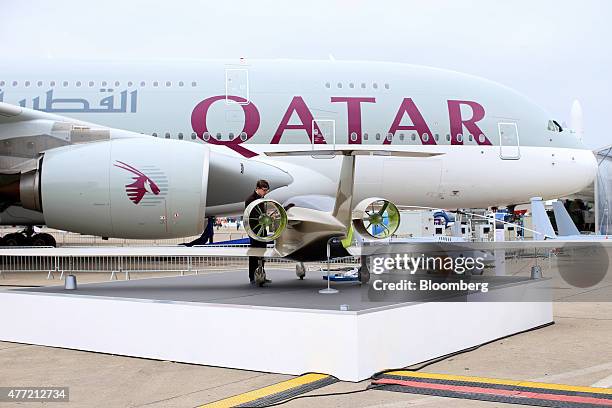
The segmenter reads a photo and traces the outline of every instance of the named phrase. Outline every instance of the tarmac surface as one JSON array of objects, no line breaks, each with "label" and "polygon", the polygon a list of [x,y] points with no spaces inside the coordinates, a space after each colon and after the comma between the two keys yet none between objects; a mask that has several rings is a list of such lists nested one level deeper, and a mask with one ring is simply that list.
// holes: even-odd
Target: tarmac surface
[{"label": "tarmac surface", "polygon": [[[70,386],[70,404],[48,403],[41,406],[101,407],[194,407],[288,380],[291,376],[127,357],[23,344],[0,342],[0,386]],[[559,302],[554,303],[554,325],[503,339],[425,367],[420,372],[536,381],[608,388],[612,386],[612,302]],[[373,390],[350,394],[301,398],[280,405],[288,407],[379,407],[390,408],[410,406],[441,407],[486,407],[517,406],[508,404]],[[0,290],[23,286],[58,284],[58,280],[45,280],[46,274],[27,274],[7,273],[0,280]],[[352,392],[366,389],[370,382],[364,381],[359,383],[338,382],[303,395],[314,395]],[[108,281],[108,274],[79,274],[79,283]],[[253,348],[253,352],[260,352],[262,345],[244,345]],[[157,274],[142,274],[137,277],[153,277]],[[16,406],[33,406],[26,402]],[[304,345],[296,345],[297,352]]]}]

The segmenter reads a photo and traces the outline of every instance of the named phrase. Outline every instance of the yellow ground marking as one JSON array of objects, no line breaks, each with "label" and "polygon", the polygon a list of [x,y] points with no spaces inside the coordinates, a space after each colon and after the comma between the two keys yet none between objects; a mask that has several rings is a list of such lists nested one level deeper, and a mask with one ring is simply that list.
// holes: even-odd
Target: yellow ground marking
[{"label": "yellow ground marking", "polygon": [[219,408],[232,407],[243,404],[276,394],[301,386],[315,382],[329,377],[330,375],[310,373],[292,379],[241,394],[208,404],[203,405],[199,408]]}]

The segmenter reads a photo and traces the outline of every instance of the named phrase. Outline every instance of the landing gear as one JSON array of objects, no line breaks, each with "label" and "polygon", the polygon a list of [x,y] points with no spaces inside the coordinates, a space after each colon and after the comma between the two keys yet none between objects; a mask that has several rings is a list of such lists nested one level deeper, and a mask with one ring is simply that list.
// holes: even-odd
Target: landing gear
[{"label": "landing gear", "polygon": [[267,280],[265,271],[263,263],[261,259],[259,259],[259,262],[257,268],[255,269],[254,276],[255,283],[260,287],[261,287],[266,283],[270,282],[271,281]]},{"label": "landing gear", "polygon": [[56,242],[53,236],[49,234],[45,233],[37,233],[39,234],[34,234],[30,239],[30,245],[33,246],[37,246],[56,247]]},{"label": "landing gear", "polygon": [[305,265],[301,262],[300,262],[296,264],[296,276],[301,280],[303,280],[306,274],[306,270]]},{"label": "landing gear", "polygon": [[16,233],[11,233],[6,235],[0,239],[0,246],[8,246],[12,247],[19,246],[39,246],[56,247],[56,241],[52,235],[45,233],[35,233],[33,226],[28,226],[24,231]]},{"label": "landing gear", "polygon": [[261,265],[256,268],[254,275],[256,284],[261,287],[265,284],[266,276],[265,271]]},{"label": "landing gear", "polygon": [[24,234],[20,233],[12,233],[5,235],[1,240],[2,245],[5,246],[15,247],[20,246],[27,246],[28,244],[28,239]]},{"label": "landing gear", "polygon": [[362,265],[358,270],[358,279],[361,284],[366,284],[369,282],[370,278],[370,273],[368,268],[364,265]]},{"label": "landing gear", "polygon": [[370,272],[366,261],[366,257],[364,256],[360,256],[361,264],[359,268],[357,273],[359,282],[362,284],[366,284],[369,282],[370,278]]}]

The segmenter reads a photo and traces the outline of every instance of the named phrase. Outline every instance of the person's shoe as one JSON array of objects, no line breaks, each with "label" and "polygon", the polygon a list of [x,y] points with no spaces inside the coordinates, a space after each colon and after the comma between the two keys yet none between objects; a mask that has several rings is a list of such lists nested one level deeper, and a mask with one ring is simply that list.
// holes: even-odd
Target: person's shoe
[{"label": "person's shoe", "polygon": [[256,286],[256,281],[254,280],[250,280],[250,285],[252,286]]},{"label": "person's shoe", "polygon": [[271,280],[266,278],[264,281],[264,283],[272,283],[272,281]]}]

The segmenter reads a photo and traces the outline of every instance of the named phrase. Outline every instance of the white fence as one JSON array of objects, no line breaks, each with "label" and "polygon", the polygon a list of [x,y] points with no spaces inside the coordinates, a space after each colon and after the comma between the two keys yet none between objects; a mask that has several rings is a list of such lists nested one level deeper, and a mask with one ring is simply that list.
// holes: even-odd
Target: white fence
[{"label": "white fence", "polygon": [[[247,246],[213,246],[186,248],[178,247],[92,248],[88,247],[74,248],[20,248],[0,249],[0,276],[4,272],[46,272],[49,280],[57,273],[62,279],[65,274],[80,272],[96,272],[110,273],[110,279],[116,279],[118,274],[124,274],[126,279],[130,279],[130,273],[142,272],[159,273],[197,274],[201,272],[231,269],[242,269],[247,268],[248,257],[246,253]],[[296,262],[281,258],[266,258],[266,266],[276,268],[292,268]],[[359,259],[354,256],[332,260],[334,268],[359,265]],[[325,264],[318,263],[317,267]]]}]

